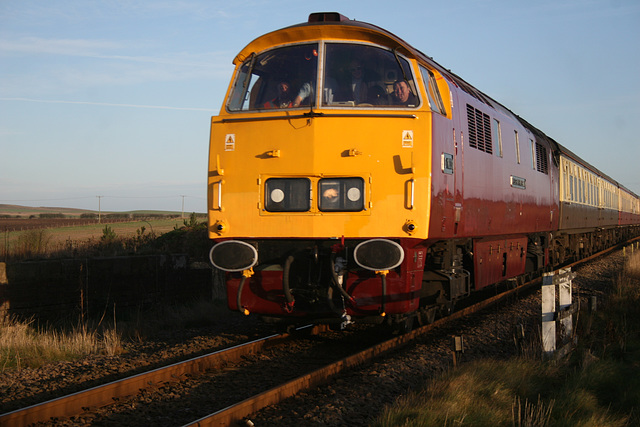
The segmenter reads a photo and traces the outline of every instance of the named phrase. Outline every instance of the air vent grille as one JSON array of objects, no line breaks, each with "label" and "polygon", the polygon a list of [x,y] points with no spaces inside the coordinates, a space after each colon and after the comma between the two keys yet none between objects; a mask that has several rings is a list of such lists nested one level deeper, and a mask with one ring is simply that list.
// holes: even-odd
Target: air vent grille
[{"label": "air vent grille", "polygon": [[486,114],[470,105],[467,103],[468,133],[470,146],[486,153],[492,154],[492,142],[490,121],[490,117]]},{"label": "air vent grille", "polygon": [[548,175],[549,171],[548,170],[548,163],[547,148],[542,145],[536,142],[536,169],[537,171]]}]

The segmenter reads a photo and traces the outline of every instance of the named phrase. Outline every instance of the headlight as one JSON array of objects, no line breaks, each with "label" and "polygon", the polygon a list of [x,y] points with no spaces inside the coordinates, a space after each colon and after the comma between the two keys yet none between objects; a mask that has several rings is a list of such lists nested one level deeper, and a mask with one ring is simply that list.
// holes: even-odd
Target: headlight
[{"label": "headlight", "polygon": [[267,211],[274,212],[302,212],[310,210],[310,189],[311,187],[310,180],[306,178],[270,178],[265,183],[265,206]]},{"label": "headlight", "polygon": [[364,209],[364,180],[361,178],[332,178],[330,179],[321,179],[319,182],[319,209],[322,211],[360,211]]}]

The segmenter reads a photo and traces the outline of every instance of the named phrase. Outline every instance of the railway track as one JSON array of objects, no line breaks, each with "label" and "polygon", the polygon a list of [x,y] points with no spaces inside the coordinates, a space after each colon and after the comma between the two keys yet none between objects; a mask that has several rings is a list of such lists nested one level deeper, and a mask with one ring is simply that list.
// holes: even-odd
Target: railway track
[{"label": "railway track", "polygon": [[[116,424],[131,423],[132,408],[173,399],[178,393],[186,395],[186,400],[192,399],[191,405],[198,407],[203,403],[193,403],[193,399],[207,399],[207,405],[221,408],[233,403],[238,396],[246,397],[265,387],[275,386],[281,377],[287,379],[296,376],[308,367],[314,369],[351,352],[352,345],[361,348],[370,346],[371,342],[379,338],[375,335],[366,336],[363,342],[346,344],[350,339],[348,334],[327,332],[325,327],[308,325],[288,334],[274,335],[129,377],[93,388],[0,415],[0,425],[26,425],[36,423],[63,425],[82,425],[91,424],[88,419],[113,419],[119,417],[128,421],[116,420]],[[170,402],[164,402],[157,405],[170,405],[171,409],[163,408],[158,411],[174,411],[176,406]],[[289,361],[296,358],[297,370],[288,370]],[[227,388],[235,390],[235,394],[219,392]],[[176,425],[173,419],[166,424]],[[317,338],[320,334],[331,336]]]},{"label": "railway track", "polygon": [[[202,375],[205,370],[215,371],[224,366],[232,365],[244,359],[256,358],[260,352],[287,342],[290,337],[285,335],[275,335],[147,372],[37,405],[0,415],[0,425],[22,425],[79,416],[88,408],[95,408],[124,401],[130,396],[144,394],[144,390],[163,388],[169,383],[178,382],[192,376]],[[342,371],[364,363],[375,357],[404,345],[418,337],[446,323],[474,313],[539,283],[538,279],[454,313],[450,316],[406,334],[370,346],[362,343],[365,348],[327,364],[325,360],[308,363],[310,367],[321,365],[270,389],[257,392],[251,397],[245,397],[238,403],[227,405],[222,409],[215,410],[212,414],[202,417],[187,425],[227,425],[242,419],[266,406],[275,404],[301,391],[325,382]],[[583,263],[604,254],[600,253],[579,262]],[[338,340],[337,347],[345,345]],[[316,329],[312,333],[322,332]]]},{"label": "railway track", "polygon": [[[234,362],[245,356],[257,353],[263,349],[281,342],[289,338],[289,334],[278,334],[255,340],[184,361],[125,378],[55,399],[0,415],[0,425],[26,425],[39,422],[45,422],[53,418],[69,417],[80,413],[87,408],[107,405],[118,399],[138,393],[142,389],[170,381],[178,381],[187,375],[221,367],[225,364]],[[317,326],[312,333],[317,333]]]}]

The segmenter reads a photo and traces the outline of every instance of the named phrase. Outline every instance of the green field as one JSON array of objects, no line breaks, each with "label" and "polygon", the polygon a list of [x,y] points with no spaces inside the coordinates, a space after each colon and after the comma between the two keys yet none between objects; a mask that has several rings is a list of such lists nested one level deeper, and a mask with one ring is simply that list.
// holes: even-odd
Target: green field
[{"label": "green field", "polygon": [[[68,219],[58,220],[25,219],[17,221],[25,224],[25,229],[13,232],[11,228],[2,228],[2,222],[7,220],[0,219],[0,261],[48,257],[63,257],[81,253],[88,253],[95,249],[111,248],[110,253],[135,252],[162,235],[184,227],[193,229],[194,224],[191,218],[184,219],[179,217],[169,218],[150,217],[146,219],[117,220],[117,222],[111,222],[107,219],[103,219],[102,223],[92,220],[81,221],[83,225],[73,224],[81,220],[70,221]],[[203,216],[199,216],[195,218],[199,227],[203,227],[207,218]]]},{"label": "green field", "polygon": [[108,226],[114,231],[117,236],[123,237],[127,237],[136,235],[137,231],[144,228],[147,233],[153,233],[160,235],[172,230],[183,225],[183,219],[179,218],[172,219],[155,219],[117,223],[108,223],[79,226],[64,227],[48,229],[53,242],[63,242],[68,239],[73,240],[87,240],[92,238],[99,239],[103,234],[104,228]]}]

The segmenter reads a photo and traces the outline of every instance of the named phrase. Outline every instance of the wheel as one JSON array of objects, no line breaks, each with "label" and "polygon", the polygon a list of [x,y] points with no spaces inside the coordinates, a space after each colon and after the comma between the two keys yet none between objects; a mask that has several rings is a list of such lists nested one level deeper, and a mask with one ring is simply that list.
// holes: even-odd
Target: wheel
[{"label": "wheel", "polygon": [[397,325],[397,329],[399,334],[405,334],[412,331],[415,318],[414,316],[410,316],[400,321]]},{"label": "wheel", "polygon": [[442,317],[445,317],[451,315],[454,310],[454,304],[456,304],[452,301],[442,304],[439,308]]},{"label": "wheel", "polygon": [[435,307],[431,307],[427,309],[426,314],[426,318],[427,324],[430,324],[434,322],[437,314],[437,308]]},{"label": "wheel", "polygon": [[420,326],[430,324],[434,322],[438,311],[437,307],[434,306],[421,309],[417,317],[418,322]]}]

